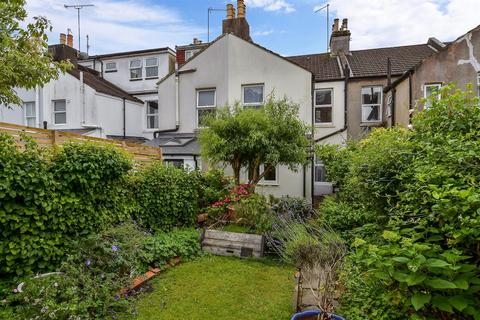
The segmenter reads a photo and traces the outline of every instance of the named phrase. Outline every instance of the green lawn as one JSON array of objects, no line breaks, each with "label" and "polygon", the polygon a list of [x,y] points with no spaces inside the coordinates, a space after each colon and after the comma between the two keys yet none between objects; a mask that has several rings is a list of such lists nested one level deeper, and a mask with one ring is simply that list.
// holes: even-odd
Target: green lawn
[{"label": "green lawn", "polygon": [[241,319],[258,320],[262,319],[283,320],[289,319],[292,313],[292,302],[294,283],[294,269],[268,261],[243,260],[238,258],[211,256],[205,256],[192,262],[182,264],[158,276],[153,282],[154,291],[140,296],[137,306],[138,319],[151,320],[159,319],[164,320],[182,319],[197,320],[216,320]]}]

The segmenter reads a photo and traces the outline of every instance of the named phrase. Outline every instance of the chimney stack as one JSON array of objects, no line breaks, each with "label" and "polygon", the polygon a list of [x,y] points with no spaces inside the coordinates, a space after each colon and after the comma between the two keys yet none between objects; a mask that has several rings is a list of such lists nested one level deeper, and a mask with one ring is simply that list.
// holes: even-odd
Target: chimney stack
[{"label": "chimney stack", "polygon": [[197,38],[193,38],[193,44],[197,45],[202,43],[202,41]]},{"label": "chimney stack", "polygon": [[227,19],[230,20],[234,19],[235,17],[235,9],[233,5],[234,4],[227,4]]},{"label": "chimney stack", "polygon": [[351,33],[348,29],[348,19],[343,19],[341,27],[339,30],[339,19],[334,19],[333,29],[330,40],[330,50],[332,56],[337,56],[341,54],[346,55],[350,55],[350,39]]},{"label": "chimney stack", "polygon": [[61,44],[65,45],[66,43],[66,34],[64,33],[60,33],[60,44]]},{"label": "chimney stack", "polygon": [[247,41],[252,41],[250,34],[250,30],[248,22],[245,15],[246,7],[243,0],[237,0],[237,16],[235,16],[235,10],[232,4],[227,4],[227,16],[225,20],[223,20],[222,27],[222,33],[225,34],[230,33],[235,35]]},{"label": "chimney stack", "polygon": [[244,2],[244,0],[237,0],[237,18],[245,18],[246,16],[246,6]]},{"label": "chimney stack", "polygon": [[67,40],[67,44],[68,46],[73,48],[73,35],[70,29],[68,29]]}]

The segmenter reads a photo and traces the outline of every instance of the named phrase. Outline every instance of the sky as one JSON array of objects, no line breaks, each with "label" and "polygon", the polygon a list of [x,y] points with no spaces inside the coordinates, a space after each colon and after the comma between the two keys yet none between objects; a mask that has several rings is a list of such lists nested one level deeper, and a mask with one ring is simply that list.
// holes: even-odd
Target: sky
[{"label": "sky", "polygon": [[[426,43],[429,37],[435,37],[443,41],[454,40],[479,24],[480,0],[332,0],[328,1],[320,0],[245,0],[247,7],[247,19],[250,25],[251,35],[255,42],[282,55],[295,55],[325,52],[327,48],[326,31],[327,27],[326,10],[314,11],[329,3],[329,32],[334,18],[348,18],[351,32],[351,48],[355,50],[371,48]],[[86,51],[86,34],[90,37],[90,54],[100,54],[169,46],[172,50],[177,45],[191,44],[193,37],[207,41],[207,8],[222,9],[230,2],[235,4],[236,0],[227,1],[223,0],[27,0],[27,11],[30,19],[35,16],[45,16],[51,21],[53,29],[49,36],[49,44],[59,43],[59,33],[72,29],[75,39],[74,44],[77,48],[77,11],[73,9],[66,9],[63,4],[95,4],[81,10],[82,43],[82,51]],[[221,34],[221,24],[226,15],[224,11],[212,11],[210,17],[210,40]]]}]

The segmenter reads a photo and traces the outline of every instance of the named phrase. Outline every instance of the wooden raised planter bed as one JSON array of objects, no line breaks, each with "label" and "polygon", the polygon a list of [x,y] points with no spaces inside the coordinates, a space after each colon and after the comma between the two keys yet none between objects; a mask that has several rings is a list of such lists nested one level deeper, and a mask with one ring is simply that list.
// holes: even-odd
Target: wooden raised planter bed
[{"label": "wooden raised planter bed", "polygon": [[251,257],[259,258],[264,256],[264,237],[261,235],[238,233],[207,229],[204,232],[202,239],[202,249],[215,255],[244,257],[242,258]]}]

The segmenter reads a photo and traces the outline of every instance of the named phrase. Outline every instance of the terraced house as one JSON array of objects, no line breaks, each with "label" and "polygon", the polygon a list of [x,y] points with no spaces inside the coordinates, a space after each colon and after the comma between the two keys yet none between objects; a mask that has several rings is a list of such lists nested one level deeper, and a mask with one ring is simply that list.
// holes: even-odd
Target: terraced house
[{"label": "terraced house", "polygon": [[[56,59],[69,58],[76,68],[42,88],[28,91],[18,89],[24,103],[23,109],[0,108],[0,121],[61,130],[72,130],[83,134],[120,139],[131,139],[143,141],[150,146],[162,147],[165,160],[179,167],[205,169],[196,137],[203,124],[202,118],[219,107],[237,102],[246,107],[259,108],[272,92],[277,98],[286,97],[300,106],[300,119],[315,128],[312,138],[316,143],[342,144],[348,139],[360,139],[374,127],[386,126],[396,123],[408,125],[408,113],[413,101],[436,86],[438,82],[472,82],[472,77],[478,76],[478,29],[474,30],[453,43],[444,43],[432,37],[422,44],[362,50],[350,50],[351,31],[347,19],[334,19],[329,52],[284,57],[252,41],[244,0],[238,0],[236,8],[231,4],[227,5],[227,15],[222,24],[222,35],[208,44],[196,39],[190,44],[177,46],[175,51],[168,47],[89,56],[74,49],[70,34],[67,41],[50,48]],[[310,164],[295,172],[280,166],[262,179],[259,191],[277,196],[302,196],[309,199],[332,192],[332,185],[325,180],[324,165],[313,158]],[[443,77],[441,70],[445,64],[451,65],[451,76]],[[409,87],[415,77],[427,79]],[[458,58],[454,61],[448,60],[454,50]],[[467,68],[468,72],[455,72]]]}]

